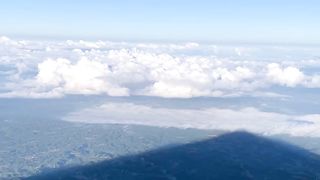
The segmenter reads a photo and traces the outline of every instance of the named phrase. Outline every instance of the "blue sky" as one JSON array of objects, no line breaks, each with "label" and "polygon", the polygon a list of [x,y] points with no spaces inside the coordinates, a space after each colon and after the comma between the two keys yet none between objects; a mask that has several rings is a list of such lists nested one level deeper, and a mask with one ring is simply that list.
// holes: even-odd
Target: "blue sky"
[{"label": "blue sky", "polygon": [[58,0],[53,1],[45,0],[31,0],[25,1],[11,0],[1,2],[0,19],[1,26],[0,34],[12,37],[39,37],[62,38],[102,39],[123,40],[139,40],[150,41],[154,40],[169,41],[250,42],[287,43],[316,43],[320,41],[320,24],[317,20],[320,16],[320,2],[313,0],[306,1],[296,0],[244,0],[240,1],[230,0],[219,1],[215,0],[201,0],[197,1],[185,0],[138,0],[134,1],[124,0],[113,1],[91,0],[68,1]]}]

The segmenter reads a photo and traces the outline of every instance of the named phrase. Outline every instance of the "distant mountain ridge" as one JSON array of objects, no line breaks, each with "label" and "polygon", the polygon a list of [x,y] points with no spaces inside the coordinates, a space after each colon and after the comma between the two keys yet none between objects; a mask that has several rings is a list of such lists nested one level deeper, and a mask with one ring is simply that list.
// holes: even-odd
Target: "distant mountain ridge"
[{"label": "distant mountain ridge", "polygon": [[303,149],[287,144],[251,134],[246,132],[235,132],[233,133],[225,134],[211,139],[173,147],[167,147],[143,153],[137,155],[127,156],[94,164],[47,172],[27,178],[31,180],[36,179],[129,179],[148,179],[152,180],[159,179],[180,179],[184,180],[193,179],[213,179],[222,180],[235,179],[239,180],[244,179],[282,179],[302,179],[315,180],[320,178],[320,156],[309,152]]}]

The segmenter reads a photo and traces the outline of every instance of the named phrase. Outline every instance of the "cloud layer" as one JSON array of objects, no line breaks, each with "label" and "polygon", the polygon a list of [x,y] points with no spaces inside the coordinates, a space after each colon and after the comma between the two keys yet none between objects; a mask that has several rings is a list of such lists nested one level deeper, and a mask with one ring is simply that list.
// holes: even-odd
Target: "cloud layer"
[{"label": "cloud layer", "polygon": [[270,112],[264,112],[252,107],[248,107],[237,110],[219,108],[187,109],[158,108],[142,105],[138,105],[131,103],[107,103],[100,106],[89,108],[68,114],[64,119],[71,122],[94,123],[128,124],[164,127],[186,128],[209,129],[215,129],[231,131],[242,130],[246,130],[251,132],[265,134],[265,135],[286,134],[294,136],[299,136],[320,137],[320,114],[316,114],[297,116],[283,114]]},{"label": "cloud layer", "polygon": [[[307,108],[317,105],[317,91],[320,87],[320,47],[267,46],[231,45],[218,45],[191,43],[142,43],[95,41],[37,41],[15,40],[5,37],[0,37],[0,98],[55,98],[73,94],[88,95],[131,96],[150,96],[170,98],[219,97],[259,96],[272,97],[281,104],[280,99],[289,97],[286,91],[296,89],[299,95],[293,93],[289,103],[295,101],[292,106],[302,103],[307,104]],[[182,109],[166,108],[157,108],[129,103],[108,103],[101,106],[86,109],[71,113],[63,119],[74,122],[97,123],[138,124],[152,126],[186,128],[234,130],[243,129],[257,133],[270,134],[288,134],[298,136],[309,136],[320,137],[320,114],[292,115],[270,112],[264,112],[247,104],[242,100],[238,105],[234,105],[238,110],[223,108]],[[286,106],[282,112],[296,111]],[[260,98],[262,104],[268,102]],[[280,94],[274,89],[281,89]],[[308,95],[307,100],[303,95]]]},{"label": "cloud layer", "polygon": [[[197,43],[165,44],[133,43],[100,41],[94,42],[82,41],[22,41],[12,40],[6,37],[0,37],[0,57],[1,67],[0,71],[2,87],[0,97],[59,97],[69,94],[105,94],[111,96],[129,96],[133,95],[166,97],[167,98],[188,98],[202,96],[211,96],[215,97],[228,96],[237,96],[245,94],[253,94],[257,91],[267,91],[274,86],[312,88],[320,88],[320,64],[317,59],[316,53],[319,49],[315,48],[277,47],[263,47],[202,45]],[[286,55],[292,53],[293,57]],[[314,70],[309,72],[308,68]],[[301,53],[296,55],[296,51]]]}]

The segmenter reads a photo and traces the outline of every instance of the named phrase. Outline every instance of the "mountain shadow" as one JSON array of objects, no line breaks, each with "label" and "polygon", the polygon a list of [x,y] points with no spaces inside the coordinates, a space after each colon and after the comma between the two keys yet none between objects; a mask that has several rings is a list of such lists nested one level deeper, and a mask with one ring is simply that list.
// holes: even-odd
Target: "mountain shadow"
[{"label": "mountain shadow", "polygon": [[206,180],[210,179],[217,180],[240,180],[244,179],[273,180],[298,179],[315,180],[320,178],[320,157],[303,149],[287,144],[248,133],[244,132],[237,132],[222,135],[218,137],[184,145],[163,148],[135,155],[123,157],[88,165],[47,172],[27,178],[31,180],[36,179],[97,179],[134,180],[138,179],[157,180],[171,180],[175,179],[182,180]]}]

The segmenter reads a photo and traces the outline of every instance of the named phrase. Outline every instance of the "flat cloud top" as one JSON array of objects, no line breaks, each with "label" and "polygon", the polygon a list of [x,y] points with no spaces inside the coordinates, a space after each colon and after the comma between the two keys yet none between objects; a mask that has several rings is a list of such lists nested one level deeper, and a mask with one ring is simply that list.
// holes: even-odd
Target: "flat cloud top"
[{"label": "flat cloud top", "polygon": [[224,108],[214,108],[216,107],[197,109],[186,109],[164,108],[159,108],[143,105],[139,105],[132,103],[107,103],[102,105],[85,109],[71,113],[64,117],[63,119],[70,122],[93,123],[129,124],[163,127],[188,128],[205,129],[215,129],[231,131],[244,130],[256,133],[268,135],[281,134],[286,134],[294,136],[299,136],[320,137],[320,133],[318,130],[320,127],[320,114],[313,114],[297,116],[271,112],[264,112],[252,107],[246,107],[239,110],[236,110]]}]

